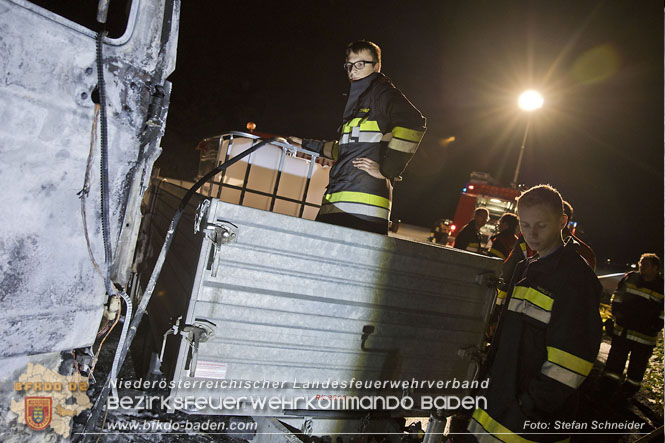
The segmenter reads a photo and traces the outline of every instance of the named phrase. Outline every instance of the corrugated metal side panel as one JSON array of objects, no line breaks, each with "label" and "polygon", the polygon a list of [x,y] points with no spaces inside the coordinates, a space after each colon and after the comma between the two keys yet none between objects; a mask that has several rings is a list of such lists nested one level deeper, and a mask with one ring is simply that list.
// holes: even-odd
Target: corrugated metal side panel
[{"label": "corrugated metal side panel", "polygon": [[[448,380],[469,378],[470,362],[457,357],[458,349],[480,345],[488,311],[493,299],[493,289],[475,283],[480,273],[498,273],[500,261],[448,248],[442,248],[266,212],[213,200],[207,221],[225,220],[239,227],[238,241],[222,246],[216,277],[212,277],[209,269],[204,270],[187,315],[187,324],[203,318],[216,324],[216,337],[200,345],[196,377],[187,377],[189,347],[181,343],[175,380],[203,380],[208,379],[277,381],[286,383],[272,393],[280,395],[293,391],[293,383],[333,380]],[[173,395],[211,395],[210,389],[174,389]],[[375,328],[361,349],[363,330],[368,326]],[[220,395],[240,395],[248,391],[225,389]],[[312,394],[324,393],[319,389],[307,391]],[[348,388],[334,393],[353,393]],[[446,390],[430,389],[440,394]]]}]

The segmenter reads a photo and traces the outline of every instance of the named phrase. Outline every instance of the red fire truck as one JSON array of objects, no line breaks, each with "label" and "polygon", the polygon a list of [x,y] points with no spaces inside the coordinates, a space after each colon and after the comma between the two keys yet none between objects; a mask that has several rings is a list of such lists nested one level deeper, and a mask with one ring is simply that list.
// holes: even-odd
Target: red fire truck
[{"label": "red fire truck", "polygon": [[481,247],[485,247],[489,238],[497,232],[498,220],[503,213],[508,212],[515,213],[516,207],[516,198],[520,195],[520,190],[509,187],[504,187],[498,186],[493,178],[487,173],[472,172],[469,181],[466,186],[462,189],[459,201],[454,216],[451,235],[454,235],[473,218],[473,214],[476,208],[480,207],[484,207],[488,209],[490,214],[490,221],[484,226],[480,230],[482,236]]}]

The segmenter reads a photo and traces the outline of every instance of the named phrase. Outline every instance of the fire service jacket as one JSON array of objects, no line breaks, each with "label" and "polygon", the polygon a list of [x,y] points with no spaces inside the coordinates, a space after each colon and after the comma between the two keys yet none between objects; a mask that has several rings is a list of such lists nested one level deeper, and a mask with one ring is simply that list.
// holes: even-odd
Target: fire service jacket
[{"label": "fire service jacket", "polygon": [[648,282],[643,280],[639,272],[634,271],[626,274],[620,281],[612,299],[612,311],[615,321],[613,333],[633,341],[651,346],[656,344],[658,332],[663,328],[663,279],[659,277],[655,280]]},{"label": "fire service jacket", "polygon": [[[475,409],[469,428],[481,442],[491,441],[550,442],[565,440],[566,434],[537,434],[528,427],[528,423],[538,422],[548,424],[547,429],[555,433],[555,420],[571,421],[576,411],[578,389],[592,369],[600,345],[602,328],[599,312],[599,303],[602,287],[592,270],[577,252],[577,245],[570,241],[543,259],[537,255],[518,264],[511,282],[505,309],[501,317],[489,357],[490,367],[488,388],[484,394],[487,400],[487,409]],[[497,435],[504,433],[519,435]]]},{"label": "fire service jacket", "polygon": [[[387,77],[377,72],[352,84],[349,99],[354,96],[354,87],[359,95],[356,102],[348,103],[342,126],[338,129],[339,137],[338,141],[303,140],[303,147],[336,161],[330,172],[329,182],[319,214],[346,213],[371,222],[387,222],[390,216],[392,187],[393,180],[401,175],[417,149],[426,129],[426,119],[392,83]],[[378,179],[353,166],[353,159],[366,157],[379,163],[381,173],[388,179]]]}]

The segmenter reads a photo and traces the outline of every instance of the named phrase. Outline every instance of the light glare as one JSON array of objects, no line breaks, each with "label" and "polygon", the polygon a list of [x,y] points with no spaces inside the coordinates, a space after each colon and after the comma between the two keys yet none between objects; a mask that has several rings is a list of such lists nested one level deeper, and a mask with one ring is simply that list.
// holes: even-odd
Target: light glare
[{"label": "light glare", "polygon": [[528,90],[520,95],[519,100],[519,105],[523,110],[528,111],[533,111],[538,109],[542,107],[544,102],[542,95],[538,92],[534,90]]}]

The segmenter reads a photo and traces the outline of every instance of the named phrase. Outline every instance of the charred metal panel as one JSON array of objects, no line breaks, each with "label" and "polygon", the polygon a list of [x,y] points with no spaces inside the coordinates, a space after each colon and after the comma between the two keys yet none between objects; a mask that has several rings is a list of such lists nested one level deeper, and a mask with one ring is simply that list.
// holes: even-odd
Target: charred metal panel
[{"label": "charred metal panel", "polygon": [[[172,396],[197,396],[246,397],[250,394],[283,396],[403,394],[402,389],[303,388],[303,383],[330,380],[430,380],[435,381],[470,380],[476,367],[473,362],[460,356],[460,351],[480,346],[495,290],[490,283],[501,267],[500,260],[448,248],[403,240],[230,204],[213,199],[197,235],[188,222],[181,223],[165,264],[168,275],[157,287],[148,309],[154,337],[161,337],[181,315],[180,327],[202,328],[206,339],[198,343],[198,351],[187,339],[170,336],[162,366],[177,381],[273,381],[282,383],[279,388],[253,390],[246,387],[218,389],[174,388]],[[158,244],[169,219],[185,190],[164,182],[158,189],[151,213],[152,220],[163,220],[150,228]],[[275,411],[204,409],[196,413],[275,415]],[[458,394],[459,390],[431,387],[411,395]],[[235,241],[219,242],[225,236],[213,235],[218,228],[237,234]],[[188,209],[190,223],[202,196],[197,196]],[[198,255],[198,264],[192,260],[192,254]]]},{"label": "charred metal panel", "polygon": [[[0,223],[0,318],[4,326],[0,334],[0,354],[2,358],[39,354],[86,346],[93,342],[101,317],[106,296],[102,277],[93,268],[86,246],[78,192],[82,189],[91,142],[94,114],[93,92],[97,86],[96,33],[26,1],[18,0],[0,0],[0,185],[3,200]],[[166,77],[174,70],[180,0],[136,0],[132,4],[127,30],[119,39],[105,39],[103,48],[108,120],[111,245],[114,253],[113,281],[126,285],[139,221],[139,206],[152,166],[160,151],[159,142],[164,130],[170,90]],[[86,208],[90,244],[97,262],[104,266],[103,242],[100,228],[99,137],[95,138],[90,187]]]}]

